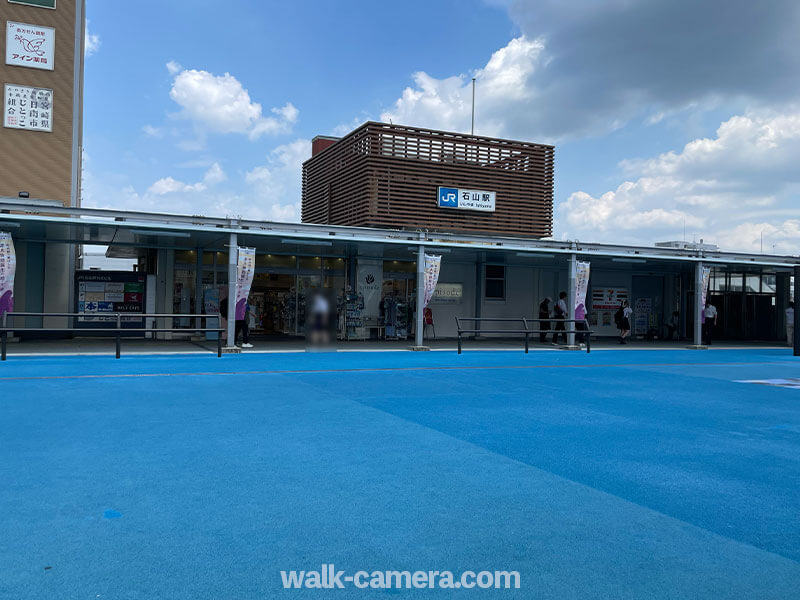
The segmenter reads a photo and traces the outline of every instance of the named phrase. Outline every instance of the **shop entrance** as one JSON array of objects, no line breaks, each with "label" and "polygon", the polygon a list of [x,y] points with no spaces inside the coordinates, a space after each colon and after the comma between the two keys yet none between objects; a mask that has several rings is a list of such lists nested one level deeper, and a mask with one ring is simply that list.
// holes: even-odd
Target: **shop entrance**
[{"label": "shop entrance", "polygon": [[295,335],[295,276],[286,274],[256,273],[254,277],[250,296],[255,325],[252,331],[255,335],[274,336]]}]

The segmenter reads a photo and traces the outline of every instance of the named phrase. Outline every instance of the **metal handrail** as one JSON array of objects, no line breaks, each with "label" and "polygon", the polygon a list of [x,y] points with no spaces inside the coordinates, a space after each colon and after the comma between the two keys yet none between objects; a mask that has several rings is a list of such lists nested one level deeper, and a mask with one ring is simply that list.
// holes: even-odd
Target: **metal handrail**
[{"label": "metal handrail", "polygon": [[[521,318],[488,318],[466,317],[455,317],[457,326],[458,344],[458,354],[462,354],[462,334],[467,333],[481,333],[498,334],[507,333],[524,335],[524,349],[525,353],[529,353],[529,338],[531,333],[541,332],[543,330],[533,330],[528,327],[528,323],[557,321],[563,323],[572,323],[573,326],[567,330],[563,330],[565,334],[584,335],[587,354],[591,349],[591,335],[593,331],[589,329],[587,319],[570,319],[552,318],[548,319],[519,317]],[[461,321],[475,322],[479,324],[483,322],[521,322],[524,328],[520,330],[510,329],[462,328]],[[583,323],[586,328],[582,330],[577,330],[574,325],[578,323]]]},{"label": "metal handrail", "polygon": [[[222,334],[225,330],[220,327],[165,328],[161,327],[127,328],[122,327],[122,317],[133,320],[168,318],[187,318],[200,319],[221,318],[218,314],[125,313],[47,312],[7,312],[2,315],[2,327],[0,327],[0,361],[5,361],[7,356],[7,340],[9,332],[22,331],[37,331],[49,333],[57,332],[114,333],[116,348],[115,355],[118,360],[121,354],[121,338],[123,333],[174,333],[189,332],[202,333],[217,332],[217,356],[222,357]],[[116,327],[40,327],[36,326],[32,327],[23,326],[19,327],[12,327],[8,325],[8,320],[15,317],[62,318],[90,318],[116,322]]]}]

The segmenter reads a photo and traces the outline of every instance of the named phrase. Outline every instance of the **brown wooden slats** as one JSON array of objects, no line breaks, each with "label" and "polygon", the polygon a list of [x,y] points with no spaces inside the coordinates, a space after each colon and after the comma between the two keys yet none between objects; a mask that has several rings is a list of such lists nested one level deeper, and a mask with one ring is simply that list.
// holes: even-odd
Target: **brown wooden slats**
[{"label": "brown wooden slats", "polygon": [[[303,164],[302,218],[304,222],[343,225],[481,232],[544,237],[552,234],[554,148],[551,146],[369,122]],[[439,186],[496,191],[495,213],[442,209],[437,207],[437,190]]]}]

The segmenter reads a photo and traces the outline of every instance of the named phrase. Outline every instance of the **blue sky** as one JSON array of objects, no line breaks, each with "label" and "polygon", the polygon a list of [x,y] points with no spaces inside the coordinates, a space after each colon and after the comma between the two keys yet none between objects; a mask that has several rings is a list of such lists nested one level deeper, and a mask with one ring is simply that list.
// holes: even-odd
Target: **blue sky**
[{"label": "blue sky", "polygon": [[472,76],[477,78],[476,133],[556,144],[555,237],[591,241],[642,243],[673,239],[702,239],[732,250],[759,251],[763,233],[765,251],[800,253],[800,168],[800,51],[796,42],[800,13],[797,2],[776,0],[758,7],[744,1],[714,2],[679,0],[537,0],[362,2],[157,1],[118,2],[87,0],[88,36],[85,78],[84,157],[84,205],[282,220],[299,220],[300,164],[310,156],[310,139],[319,134],[341,135],[368,119],[449,130],[469,131]]}]

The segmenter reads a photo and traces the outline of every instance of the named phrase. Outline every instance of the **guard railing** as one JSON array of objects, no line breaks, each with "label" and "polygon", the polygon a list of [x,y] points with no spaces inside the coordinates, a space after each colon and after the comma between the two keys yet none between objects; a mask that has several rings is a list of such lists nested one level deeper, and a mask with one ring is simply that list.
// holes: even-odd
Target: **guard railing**
[{"label": "guard railing", "polygon": [[[529,353],[530,336],[536,334],[574,334],[582,337],[587,353],[591,351],[591,335],[594,331],[590,331],[586,319],[559,319],[507,318],[477,318],[455,317],[457,325],[458,339],[458,354],[462,354],[462,334],[507,334],[524,336],[524,352]],[[515,328],[509,328],[487,329],[480,326],[483,322],[490,323],[507,323],[519,325]],[[569,328],[563,329],[553,329],[549,328],[549,323],[562,324],[570,324]],[[535,323],[548,323],[548,329],[533,329],[529,326]],[[478,324],[478,326],[468,327],[462,326],[462,322]],[[582,323],[585,329],[577,329],[576,324]]]},{"label": "guard railing", "polygon": [[[190,332],[203,333],[217,333],[217,356],[222,357],[222,334],[224,330],[219,327],[179,327],[122,327],[123,322],[128,323],[133,320],[146,322],[147,319],[187,318],[196,319],[219,319],[219,315],[211,314],[118,313],[101,313],[11,312],[5,312],[2,317],[2,327],[0,327],[0,360],[5,361],[7,354],[7,339],[10,332],[71,333],[77,332],[87,334],[106,334],[102,337],[114,337],[116,344],[116,358],[119,359],[121,354],[121,338],[129,334],[184,333]],[[64,318],[71,319],[82,318],[95,322],[102,321],[115,323],[113,327],[70,327],[14,326],[10,323],[15,317],[24,318]]]}]

